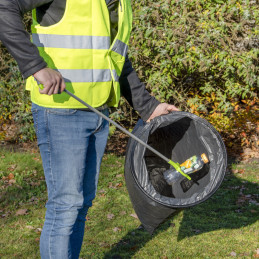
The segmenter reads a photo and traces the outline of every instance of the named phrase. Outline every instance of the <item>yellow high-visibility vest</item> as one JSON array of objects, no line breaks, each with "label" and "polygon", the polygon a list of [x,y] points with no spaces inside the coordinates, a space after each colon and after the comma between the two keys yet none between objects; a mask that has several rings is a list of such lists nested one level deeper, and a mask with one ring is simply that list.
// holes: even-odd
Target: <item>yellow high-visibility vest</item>
[{"label": "yellow high-visibility vest", "polygon": [[[37,23],[36,13],[33,9],[32,39],[33,43],[38,47],[40,54],[44,59],[49,67],[58,71],[62,74],[66,84],[66,88],[92,106],[97,107],[107,104],[110,106],[117,106],[120,98],[120,89],[118,80],[124,64],[128,46],[132,24],[132,13],[130,0],[119,0],[118,15],[118,32],[112,43],[109,12],[105,0],[67,0],[64,15],[60,21],[53,25],[45,27],[41,26]],[[85,108],[84,106],[65,93],[48,96],[44,94],[40,94],[38,84],[32,75],[27,80],[26,85],[26,89],[31,91],[31,101],[41,106],[53,108]]]}]

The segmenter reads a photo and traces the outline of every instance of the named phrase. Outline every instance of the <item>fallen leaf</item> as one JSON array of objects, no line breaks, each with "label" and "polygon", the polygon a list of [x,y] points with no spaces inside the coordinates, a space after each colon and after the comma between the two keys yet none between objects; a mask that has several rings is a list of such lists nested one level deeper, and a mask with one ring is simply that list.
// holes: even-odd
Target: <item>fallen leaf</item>
[{"label": "fallen leaf", "polygon": [[232,251],[230,254],[230,256],[236,257],[238,255],[236,253]]},{"label": "fallen leaf", "polygon": [[121,216],[126,215],[126,211],[121,211],[120,214]]},{"label": "fallen leaf", "polygon": [[258,247],[255,251],[256,253],[254,255],[255,258],[259,258],[259,249]]},{"label": "fallen leaf", "polygon": [[116,183],[115,186],[117,188],[122,187],[123,184],[121,183]]},{"label": "fallen leaf", "polygon": [[245,138],[246,137],[246,133],[244,132],[243,131],[240,135]]},{"label": "fallen leaf", "polygon": [[135,218],[138,219],[138,217],[135,213],[131,213],[133,214],[130,214],[130,216]]},{"label": "fallen leaf", "polygon": [[32,229],[31,230],[35,228],[29,225],[25,227],[28,229]]},{"label": "fallen leaf", "polygon": [[114,214],[109,213],[107,216],[107,219],[110,220],[114,218]]},{"label": "fallen leaf", "polygon": [[14,171],[16,167],[16,165],[12,165],[7,169],[10,171]]},{"label": "fallen leaf", "polygon": [[121,229],[117,227],[115,227],[114,229],[113,227],[113,232],[117,232],[122,230]]},{"label": "fallen leaf", "polygon": [[26,215],[28,211],[27,209],[21,209],[17,210],[15,215],[17,216],[20,215]]},{"label": "fallen leaf", "polygon": [[9,179],[9,184],[13,184],[17,182],[16,181],[15,179],[11,179],[10,181]]},{"label": "fallen leaf", "polygon": [[9,180],[14,179],[14,174],[13,173],[9,173],[8,178]]},{"label": "fallen leaf", "polygon": [[115,175],[117,176],[115,177],[119,178],[123,176],[122,174]]}]

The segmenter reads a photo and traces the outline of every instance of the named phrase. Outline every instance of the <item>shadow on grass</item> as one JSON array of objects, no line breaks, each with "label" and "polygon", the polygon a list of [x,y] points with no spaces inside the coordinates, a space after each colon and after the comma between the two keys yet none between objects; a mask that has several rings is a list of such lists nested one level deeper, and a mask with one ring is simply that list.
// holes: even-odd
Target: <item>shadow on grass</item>
[{"label": "shadow on grass", "polygon": [[[187,237],[190,237],[217,230],[226,229],[236,229],[253,224],[258,220],[258,206],[254,203],[256,203],[258,184],[257,184],[237,178],[233,174],[225,178],[220,188],[210,199],[203,203],[194,207],[184,210],[183,216],[178,233],[177,241],[180,241]],[[168,229],[172,225],[171,220],[167,220],[151,236],[144,230],[139,228],[128,232],[121,240],[112,246],[112,249],[105,254],[104,258],[108,259],[109,258],[117,259],[122,258],[130,258],[149,241],[160,233]]]}]

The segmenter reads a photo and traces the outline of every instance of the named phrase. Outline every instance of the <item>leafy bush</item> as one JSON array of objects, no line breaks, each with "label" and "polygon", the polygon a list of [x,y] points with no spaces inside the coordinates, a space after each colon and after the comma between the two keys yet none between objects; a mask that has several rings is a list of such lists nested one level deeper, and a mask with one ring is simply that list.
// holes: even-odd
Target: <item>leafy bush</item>
[{"label": "leafy bush", "polygon": [[[256,97],[255,89],[259,82],[256,74],[258,62],[257,58],[259,42],[257,37],[258,29],[255,25],[259,13],[254,1],[243,1],[242,5],[237,1],[184,1],[176,0],[152,2],[143,0],[134,2],[135,15],[132,42],[133,47],[131,55],[142,76],[147,79],[148,85],[152,86],[151,91],[160,97],[162,101],[174,100],[180,104],[184,103],[186,108],[188,103],[199,105],[199,110],[207,110],[204,104],[211,104],[212,98],[218,101],[215,108],[225,111],[233,111],[229,100],[234,98],[243,99],[247,97]],[[186,98],[193,94],[193,98]]]},{"label": "leafy bush", "polygon": [[[182,109],[190,111],[211,121],[222,134],[233,134],[234,129],[237,125],[236,121],[244,120],[245,112],[237,114],[235,107],[247,109],[253,103],[252,110],[258,102],[257,96],[259,80],[258,75],[258,49],[259,45],[258,34],[258,4],[254,1],[245,0],[241,1],[229,0],[230,1],[214,0],[162,0],[154,2],[146,0],[133,1],[134,19],[134,27],[132,35],[130,56],[142,80],[147,81],[147,86],[151,93],[162,101],[174,103]],[[250,117],[253,122],[253,132],[256,127],[254,120],[255,116],[251,112]],[[241,99],[245,102],[242,106]],[[243,127],[242,132],[247,129]]]},{"label": "leafy bush", "polygon": [[[0,140],[7,140],[13,142],[20,142],[31,141],[35,139],[35,133],[33,127],[33,122],[31,114],[30,109],[31,104],[29,94],[24,88],[25,83],[18,69],[17,63],[15,61],[8,52],[0,41]],[[27,14],[24,18],[24,22],[27,29],[29,30],[31,19],[31,15]]]},{"label": "leafy bush", "polygon": [[20,76],[17,66],[13,66],[12,77],[7,81],[0,81],[0,100],[1,104],[0,109],[0,126],[2,130],[0,132],[0,138],[13,142],[18,142],[31,141],[35,139],[35,133],[34,133],[32,117],[30,111],[30,104],[31,104],[28,91],[24,91],[24,83]]},{"label": "leafy bush", "polygon": [[[132,2],[134,14],[134,22],[129,55],[141,79],[147,83],[147,87],[152,95],[156,96],[160,101],[173,103],[183,110],[187,110],[207,119],[228,139],[228,145],[232,146],[235,141],[240,145],[252,146],[251,141],[247,141],[248,136],[256,134],[256,111],[258,103],[258,48],[259,44],[258,35],[258,16],[259,10],[257,1],[242,0],[238,1],[232,0],[225,1],[221,0],[160,0],[156,1],[140,0]],[[17,67],[4,48],[0,46],[0,55],[1,103],[0,110],[2,115],[0,125],[8,120],[21,122],[18,127],[22,131],[26,131],[24,139],[33,139],[31,131],[26,128],[23,119],[27,118],[31,124],[31,118],[29,114],[29,102],[28,95],[22,92],[22,79],[18,75]],[[130,114],[133,122],[132,113],[124,100],[119,110],[111,115],[118,120],[124,121],[125,115]],[[30,19],[29,13],[25,18],[25,26],[29,29]],[[258,143],[256,137],[253,143]],[[244,131],[247,137],[244,139]]]}]

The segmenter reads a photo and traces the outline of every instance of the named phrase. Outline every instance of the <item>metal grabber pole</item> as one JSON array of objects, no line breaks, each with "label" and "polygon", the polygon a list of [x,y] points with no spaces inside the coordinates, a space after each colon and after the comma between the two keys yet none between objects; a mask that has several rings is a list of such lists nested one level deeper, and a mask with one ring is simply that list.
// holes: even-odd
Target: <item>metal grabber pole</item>
[{"label": "metal grabber pole", "polygon": [[128,131],[117,123],[105,115],[104,114],[88,104],[72,93],[66,89],[63,91],[65,92],[72,97],[78,101],[82,104],[87,107],[92,111],[96,113],[103,118],[112,124],[126,134],[137,141],[139,143],[144,146],[162,159],[171,165],[181,174],[189,180],[191,180],[191,177],[183,172],[180,167],[179,163],[176,163],[169,159],[159,152],[146,143],[144,142],[133,134]]}]

